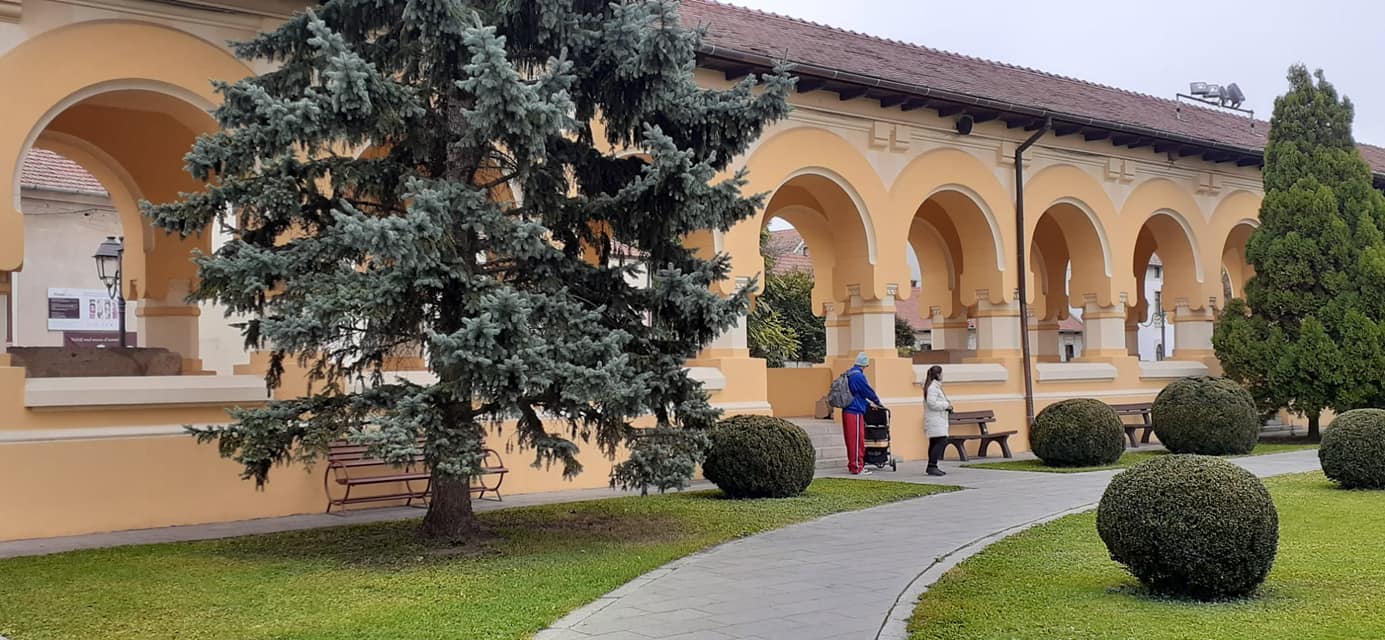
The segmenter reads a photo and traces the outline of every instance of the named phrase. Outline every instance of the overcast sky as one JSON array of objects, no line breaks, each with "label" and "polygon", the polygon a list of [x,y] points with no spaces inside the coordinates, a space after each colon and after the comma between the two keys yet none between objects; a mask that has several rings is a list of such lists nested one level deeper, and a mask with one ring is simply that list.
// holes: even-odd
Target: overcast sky
[{"label": "overcast sky", "polygon": [[1285,71],[1295,61],[1324,70],[1337,89],[1352,99],[1356,109],[1356,140],[1385,146],[1385,7],[1385,0],[1072,0],[967,2],[927,0],[727,0],[735,4],[950,51],[1019,65],[1168,98],[1187,90],[1190,81],[1240,85],[1257,118],[1270,119],[1274,97],[1286,90]]}]

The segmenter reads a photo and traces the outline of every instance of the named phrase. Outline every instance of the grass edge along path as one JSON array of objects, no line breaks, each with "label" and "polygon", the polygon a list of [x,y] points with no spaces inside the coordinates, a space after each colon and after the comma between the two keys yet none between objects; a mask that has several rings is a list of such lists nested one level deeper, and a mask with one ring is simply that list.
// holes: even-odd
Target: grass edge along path
[{"label": "grass edge along path", "polygon": [[[1039,459],[1010,460],[964,463],[962,467],[995,470],[1058,473],[1078,473],[1128,468],[1151,458],[1169,454],[1167,450],[1155,446],[1141,449],[1127,449],[1116,463],[1110,465],[1079,467],[1062,467],[1046,466]],[[1290,442],[1267,442],[1261,441],[1250,454],[1224,457],[1233,458],[1268,455],[1317,448],[1317,444]]]},{"label": "grass edge along path", "polygon": [[418,520],[365,524],[207,541],[108,548],[0,561],[0,634],[13,640],[191,640],[234,638],[239,640],[424,639],[491,640],[528,637],[567,613],[670,561],[724,542],[821,517],[949,491],[958,487],[879,481],[819,479],[802,496],[790,499],[733,501],[707,491],[525,507],[478,514],[489,538],[463,548],[441,548],[421,544],[413,533]]},{"label": "grass edge along path", "polygon": [[1319,471],[1265,479],[1279,511],[1281,531],[1278,559],[1267,581],[1255,596],[1242,600],[1208,604],[1152,597],[1118,564],[1110,560],[1096,532],[1094,511],[1061,518],[999,541],[945,574],[917,603],[910,624],[910,640],[992,640],[1020,638],[1122,640],[1181,640],[1200,637],[1224,640],[1288,640],[1385,637],[1385,508],[1385,492],[1346,491],[1335,488]]}]

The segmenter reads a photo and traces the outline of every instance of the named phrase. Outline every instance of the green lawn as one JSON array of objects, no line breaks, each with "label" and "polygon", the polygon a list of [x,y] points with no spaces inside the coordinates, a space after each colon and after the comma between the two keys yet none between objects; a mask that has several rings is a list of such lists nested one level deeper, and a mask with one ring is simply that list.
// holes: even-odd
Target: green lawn
[{"label": "green lawn", "polygon": [[955,489],[903,483],[824,479],[814,482],[804,496],[783,500],[729,501],[713,491],[606,500],[489,512],[480,516],[490,537],[484,543],[461,549],[433,548],[415,541],[416,521],[343,527],[215,541],[118,548],[0,561],[0,635],[13,640],[220,639],[495,640],[527,637],[554,620],[653,568],[714,544],[822,516]]},{"label": "green lawn", "polygon": [[1160,639],[1279,640],[1385,638],[1385,492],[1359,492],[1334,489],[1319,472],[1271,479],[1266,481],[1281,515],[1281,541],[1277,563],[1258,596],[1230,603],[1202,604],[1150,597],[1107,553],[1095,530],[1095,513],[1070,516],[1003,540],[949,572],[922,598],[911,624],[911,640],[992,639]]},{"label": "green lawn", "polygon": [[[1146,444],[1144,449],[1126,451],[1116,463],[1111,465],[1083,467],[1054,467],[1046,466],[1038,459],[1012,460],[963,464],[964,467],[1018,471],[1026,471],[1060,473],[1075,473],[1125,468],[1129,467],[1156,456],[1167,455],[1169,451]],[[1318,445],[1306,443],[1274,443],[1260,442],[1250,455],[1254,456],[1281,453],[1306,449],[1316,449]]]}]

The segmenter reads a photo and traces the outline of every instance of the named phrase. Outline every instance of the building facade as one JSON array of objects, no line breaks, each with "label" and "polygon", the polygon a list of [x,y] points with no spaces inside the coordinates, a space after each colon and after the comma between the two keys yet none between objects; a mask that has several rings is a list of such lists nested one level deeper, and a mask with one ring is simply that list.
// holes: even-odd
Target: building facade
[{"label": "building facade", "polygon": [[[734,274],[720,289],[729,294],[765,269],[758,240],[769,219],[783,218],[801,233],[817,286],[812,297],[827,326],[828,356],[818,367],[770,370],[749,355],[743,323],[708,346],[688,366],[726,412],[808,415],[832,377],[862,350],[876,360],[869,374],[895,415],[895,452],[909,459],[924,456],[920,364],[897,355],[893,320],[902,301],[927,312],[932,350],[959,354],[946,360],[949,393],[959,409],[993,409],[1026,449],[1023,338],[1032,345],[1035,405],[1079,395],[1120,403],[1148,400],[1170,379],[1217,370],[1209,338],[1228,287],[1237,292],[1250,275],[1243,250],[1259,211],[1265,123],[1222,112],[700,0],[683,1],[684,20],[709,27],[697,77],[707,86],[725,87],[788,56],[800,77],[790,117],[769,129],[732,167],[749,169],[748,191],[771,194],[764,212],[727,232],[689,237],[688,244],[731,255]],[[239,61],[222,44],[268,29],[302,6],[286,0],[0,0],[0,81],[12,89],[0,107],[0,270],[0,309],[19,301],[17,327],[25,331],[29,294],[19,288],[50,250],[31,240],[20,175],[29,149],[45,149],[77,162],[101,182],[126,240],[125,289],[139,343],[180,354],[184,376],[31,378],[5,354],[0,364],[0,540],[303,513],[324,508],[322,468],[281,469],[263,492],[238,478],[238,468],[184,434],[182,424],[224,424],[228,407],[264,402],[265,354],[240,352],[227,318],[184,301],[197,276],[188,255],[215,247],[217,229],[183,239],[154,230],[138,215],[138,200],[168,201],[199,186],[183,172],[181,158],[196,136],[214,130],[212,79],[231,80],[268,69],[263,63]],[[582,457],[587,471],[573,483],[515,460],[506,487],[514,493],[606,484],[610,464],[589,446]],[[1142,357],[1141,326],[1150,316],[1150,258],[1160,256],[1159,304],[1177,347],[1163,360]],[[1061,324],[1080,315],[1083,344],[1068,357]],[[1019,286],[1028,289],[1029,333],[1021,337]],[[291,373],[279,396],[306,393],[306,384]],[[1385,150],[1362,147],[1378,172],[1385,171]],[[1016,193],[1024,194],[1024,225],[1017,230]],[[1036,142],[1016,165],[1016,148],[1037,134]],[[90,264],[90,248],[79,248],[78,263]]]}]

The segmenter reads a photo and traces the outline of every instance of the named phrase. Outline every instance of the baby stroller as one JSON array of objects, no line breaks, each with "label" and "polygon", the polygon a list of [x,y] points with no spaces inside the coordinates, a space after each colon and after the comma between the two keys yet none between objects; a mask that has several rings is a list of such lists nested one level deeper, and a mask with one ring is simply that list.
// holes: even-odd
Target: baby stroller
[{"label": "baby stroller", "polygon": [[882,469],[888,465],[892,471],[897,471],[897,459],[891,455],[890,442],[890,411],[882,407],[873,407],[868,409],[864,417],[865,433],[864,463]]}]

